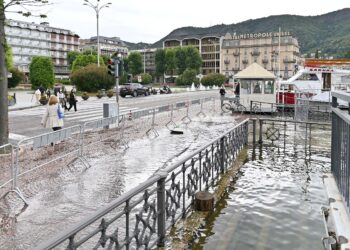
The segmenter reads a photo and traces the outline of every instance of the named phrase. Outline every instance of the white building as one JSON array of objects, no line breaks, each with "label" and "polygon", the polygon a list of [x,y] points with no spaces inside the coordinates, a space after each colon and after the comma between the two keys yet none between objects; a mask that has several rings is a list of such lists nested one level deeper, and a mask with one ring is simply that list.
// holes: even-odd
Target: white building
[{"label": "white building", "polygon": [[67,78],[69,74],[67,59],[67,53],[70,51],[79,51],[79,36],[68,30],[58,28],[50,27],[48,23],[37,24],[33,23],[14,20],[7,20],[6,22],[5,31],[7,42],[12,47],[14,64],[18,68],[25,73],[29,73],[29,65],[33,56],[46,56],[51,57],[54,66],[56,77],[61,78]]}]

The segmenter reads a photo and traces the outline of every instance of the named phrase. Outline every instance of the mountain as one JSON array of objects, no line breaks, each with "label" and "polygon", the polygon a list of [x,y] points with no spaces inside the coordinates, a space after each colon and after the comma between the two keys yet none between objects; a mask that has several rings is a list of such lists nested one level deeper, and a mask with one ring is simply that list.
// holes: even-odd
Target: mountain
[{"label": "mountain", "polygon": [[152,47],[161,48],[164,40],[176,37],[184,37],[192,35],[207,35],[209,34],[224,35],[228,32],[232,33],[236,32],[237,34],[263,32],[278,31],[279,27],[280,27],[282,31],[289,31],[298,39],[301,51],[302,54],[309,53],[314,53],[317,49],[329,55],[338,56],[344,55],[346,51],[350,51],[350,8],[346,8],[344,9],[317,16],[280,15],[266,17],[252,20],[248,20],[240,23],[227,25],[217,25],[205,28],[195,27],[184,27],[173,30],[170,34],[153,44]]},{"label": "mountain", "polygon": [[145,43],[143,42],[135,43],[124,41],[123,41],[127,46],[129,50],[142,50],[142,49],[151,47],[151,44]]}]

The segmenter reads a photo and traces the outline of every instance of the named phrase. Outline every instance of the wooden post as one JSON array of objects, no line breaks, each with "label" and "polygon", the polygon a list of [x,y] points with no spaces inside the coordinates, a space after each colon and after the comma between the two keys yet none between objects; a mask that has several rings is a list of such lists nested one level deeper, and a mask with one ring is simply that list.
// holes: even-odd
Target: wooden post
[{"label": "wooden post", "polygon": [[214,208],[214,195],[208,192],[200,191],[195,194],[195,198],[194,205],[195,210],[200,211],[212,211]]}]

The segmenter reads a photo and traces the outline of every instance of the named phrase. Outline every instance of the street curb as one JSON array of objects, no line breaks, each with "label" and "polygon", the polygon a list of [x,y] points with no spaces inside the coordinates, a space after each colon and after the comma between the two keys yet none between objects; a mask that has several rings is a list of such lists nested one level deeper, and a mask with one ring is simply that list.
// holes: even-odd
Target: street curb
[{"label": "street curb", "polygon": [[17,108],[9,109],[8,112],[22,110],[29,109],[41,106],[40,104],[38,105],[34,105],[30,106],[22,107]]}]

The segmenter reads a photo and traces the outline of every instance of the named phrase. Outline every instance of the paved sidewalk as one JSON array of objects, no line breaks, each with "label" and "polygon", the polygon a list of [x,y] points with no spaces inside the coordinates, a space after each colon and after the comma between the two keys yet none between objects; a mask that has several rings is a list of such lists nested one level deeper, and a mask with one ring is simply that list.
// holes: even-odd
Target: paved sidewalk
[{"label": "paved sidewalk", "polygon": [[9,95],[13,95],[15,92],[16,96],[16,101],[17,101],[15,105],[9,107],[9,111],[19,110],[24,109],[40,106],[40,104],[37,104],[36,101],[34,94],[33,96],[34,91],[28,90],[24,91],[9,91]]}]

